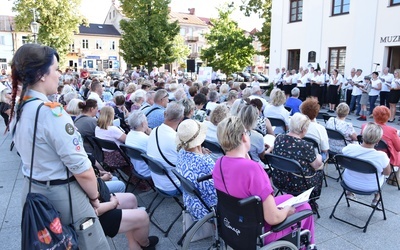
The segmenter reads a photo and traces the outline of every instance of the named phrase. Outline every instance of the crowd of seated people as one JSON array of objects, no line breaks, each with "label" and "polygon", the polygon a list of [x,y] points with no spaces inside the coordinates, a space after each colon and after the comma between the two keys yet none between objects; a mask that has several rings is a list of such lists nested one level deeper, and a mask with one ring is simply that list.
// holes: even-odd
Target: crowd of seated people
[{"label": "crowd of seated people", "polygon": [[[171,170],[176,167],[178,171],[198,188],[211,207],[217,203],[215,188],[225,192],[237,192],[237,196],[241,198],[256,194],[262,198],[268,211],[265,218],[267,228],[280,222],[295,211],[290,208],[279,210],[275,206],[290,197],[286,195],[274,198],[269,178],[263,169],[264,154],[271,153],[298,161],[305,172],[308,184],[315,187],[310,198],[317,199],[321,194],[323,174],[322,168],[329,149],[338,153],[347,152],[343,144],[329,141],[325,128],[316,121],[321,100],[314,98],[308,98],[303,101],[299,100],[299,88],[291,88],[285,92],[278,88],[273,89],[268,99],[258,86],[251,87],[229,81],[222,84],[203,82],[193,82],[181,83],[160,79],[145,79],[139,77],[132,81],[118,81],[106,83],[98,79],[86,80],[79,93],[75,87],[65,86],[62,100],[67,103],[66,110],[73,118],[76,127],[83,137],[97,137],[140,149],[163,165],[176,185],[172,184],[169,179],[151,172],[146,163],[142,161],[131,159],[132,167],[142,176],[151,178],[157,188],[170,195],[177,195],[181,193],[180,183]],[[383,130],[383,138],[387,143],[391,154],[390,163],[394,166],[399,166],[400,141],[395,130],[385,123],[393,116],[389,112],[382,121],[382,108],[377,106],[374,110],[374,120]],[[336,107],[337,117],[331,117],[325,126],[342,132],[349,143],[355,143],[357,136],[353,126],[346,118],[350,110],[348,104],[342,103]],[[115,210],[116,199],[120,202],[118,208],[137,210],[137,202],[134,196],[124,197],[118,194],[102,205],[99,215]],[[294,192],[306,191],[306,187],[301,184],[298,176],[285,173],[280,173],[272,177],[273,184],[278,187],[283,184]],[[261,186],[253,185],[249,187],[239,186],[233,187],[229,176],[246,166],[253,170],[241,177],[245,183],[251,174],[260,173],[257,180],[265,183]],[[207,212],[197,199],[183,193],[183,200],[193,219],[198,220]],[[106,165],[117,166],[127,164],[119,152],[103,150]],[[204,140],[215,142],[221,146],[227,156],[217,155],[201,146]],[[215,184],[212,180],[197,184],[197,177],[213,172]],[[119,181],[110,173],[101,168],[101,176],[106,182]],[[278,118],[284,121],[285,128],[273,127],[268,118]],[[315,140],[318,144],[321,155],[316,152],[311,144],[302,138],[309,137]],[[121,222],[120,229],[105,233],[112,236],[119,232],[128,232],[136,229],[123,227]],[[313,218],[302,221],[302,227],[310,229],[313,233]],[[266,145],[264,138],[266,134],[276,136],[274,145]],[[232,125],[241,127],[222,138],[219,134],[228,133]],[[90,154],[92,149],[88,142],[84,140],[85,150]],[[265,242],[272,242],[280,236],[268,236]],[[224,165],[228,165],[235,169],[220,172]],[[307,204],[295,210],[309,209],[311,207]],[[223,186],[222,176],[225,176],[226,187]],[[78,97],[80,92],[84,93],[85,98]],[[110,183],[111,190],[121,190],[123,188],[113,188]],[[225,124],[228,120],[235,124]],[[284,107],[289,106],[291,111]]]}]

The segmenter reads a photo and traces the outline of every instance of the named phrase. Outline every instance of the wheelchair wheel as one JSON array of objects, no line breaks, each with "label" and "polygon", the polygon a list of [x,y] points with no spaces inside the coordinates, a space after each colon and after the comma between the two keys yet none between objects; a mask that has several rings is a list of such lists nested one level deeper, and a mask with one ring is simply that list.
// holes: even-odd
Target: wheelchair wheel
[{"label": "wheelchair wheel", "polygon": [[217,219],[215,213],[209,213],[195,224],[187,233],[182,244],[182,250],[195,249],[220,249],[220,245],[216,230],[213,237],[210,237],[193,242],[191,242],[196,233],[204,224],[209,223],[210,219],[215,218],[213,219]]},{"label": "wheelchair wheel", "polygon": [[298,250],[298,248],[292,243],[288,241],[279,240],[271,243],[261,248],[263,250]]}]

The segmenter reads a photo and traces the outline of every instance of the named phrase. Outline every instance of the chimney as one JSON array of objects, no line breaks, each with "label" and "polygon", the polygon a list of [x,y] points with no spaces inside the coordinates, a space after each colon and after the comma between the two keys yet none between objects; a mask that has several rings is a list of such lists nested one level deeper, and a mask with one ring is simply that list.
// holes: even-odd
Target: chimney
[{"label": "chimney", "polygon": [[195,15],[195,8],[190,8],[188,9],[189,11],[190,16],[191,15]]}]

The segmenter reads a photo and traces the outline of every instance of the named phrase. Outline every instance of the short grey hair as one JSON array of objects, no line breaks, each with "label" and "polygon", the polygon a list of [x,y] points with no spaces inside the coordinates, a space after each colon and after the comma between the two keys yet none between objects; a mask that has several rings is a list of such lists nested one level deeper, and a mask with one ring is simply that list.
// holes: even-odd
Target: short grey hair
[{"label": "short grey hair", "polygon": [[177,90],[176,91],[174,94],[175,99],[176,101],[180,101],[185,98],[187,97],[186,92],[185,93],[184,89],[181,88]]},{"label": "short grey hair", "polygon": [[362,135],[363,141],[363,142],[370,145],[377,144],[381,139],[383,135],[383,131],[381,127],[378,124],[370,122],[364,127]]},{"label": "short grey hair", "polygon": [[76,92],[77,91],[73,91],[69,92],[65,94],[64,95],[64,100],[67,105],[72,99],[78,98],[78,96]]},{"label": "short grey hair", "polygon": [[248,98],[252,93],[251,94],[251,89],[249,88],[245,88],[242,92],[242,99]]},{"label": "short grey hair", "polygon": [[247,130],[251,130],[255,127],[257,123],[257,119],[259,115],[259,112],[257,108],[251,105],[245,105],[241,110],[239,114],[239,116],[244,126]]},{"label": "short grey hair", "polygon": [[259,91],[261,91],[261,90],[259,86],[254,86],[251,88],[251,92],[253,96],[255,94]]},{"label": "short grey hair", "polygon": [[291,95],[295,97],[299,97],[300,92],[299,88],[296,87],[291,90]]},{"label": "short grey hair", "polygon": [[180,101],[184,107],[184,116],[187,117],[190,113],[191,111],[195,109],[195,105],[194,101],[190,99],[185,98]]},{"label": "short grey hair", "polygon": [[220,86],[219,92],[220,91],[221,94],[225,94],[228,93],[229,89],[229,88],[228,84],[224,83]]},{"label": "short grey hair", "polygon": [[210,90],[209,96],[209,100],[212,102],[216,102],[218,99],[218,92],[214,90],[212,90],[211,92]]},{"label": "short grey hair", "polygon": [[133,102],[138,102],[142,99],[144,100],[146,96],[146,91],[142,89],[138,89],[138,90],[131,94],[130,99]]},{"label": "short grey hair", "polygon": [[149,91],[146,93],[146,98],[145,99],[146,101],[152,98],[154,99],[154,97],[155,91],[153,90]]},{"label": "short grey hair", "polygon": [[81,114],[81,109],[79,107],[79,103],[84,101],[81,100],[76,98],[73,98],[73,99],[69,101],[67,106],[66,109],[67,113],[73,116],[77,116],[77,115]]},{"label": "short grey hair", "polygon": [[184,116],[184,108],[182,104],[174,101],[169,103],[168,104],[164,113],[165,115],[165,120],[170,121],[177,121],[181,120]]},{"label": "short grey hair", "polygon": [[310,119],[305,115],[300,113],[296,113],[291,117],[289,125],[289,131],[295,133],[295,134],[299,134],[308,129],[310,123]]},{"label": "short grey hair", "polygon": [[147,119],[143,112],[139,110],[135,110],[129,115],[128,119],[128,123],[130,127],[132,130],[136,130],[142,127],[144,122],[147,120]]}]

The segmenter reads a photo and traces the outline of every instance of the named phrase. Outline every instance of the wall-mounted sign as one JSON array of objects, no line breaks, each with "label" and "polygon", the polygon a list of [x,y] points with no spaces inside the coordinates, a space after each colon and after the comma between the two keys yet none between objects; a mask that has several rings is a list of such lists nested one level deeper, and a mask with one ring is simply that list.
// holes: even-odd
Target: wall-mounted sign
[{"label": "wall-mounted sign", "polygon": [[109,56],[109,60],[117,60],[117,56]]},{"label": "wall-mounted sign", "polygon": [[380,37],[380,43],[391,43],[400,42],[400,35],[396,35],[398,36],[390,36]]}]

